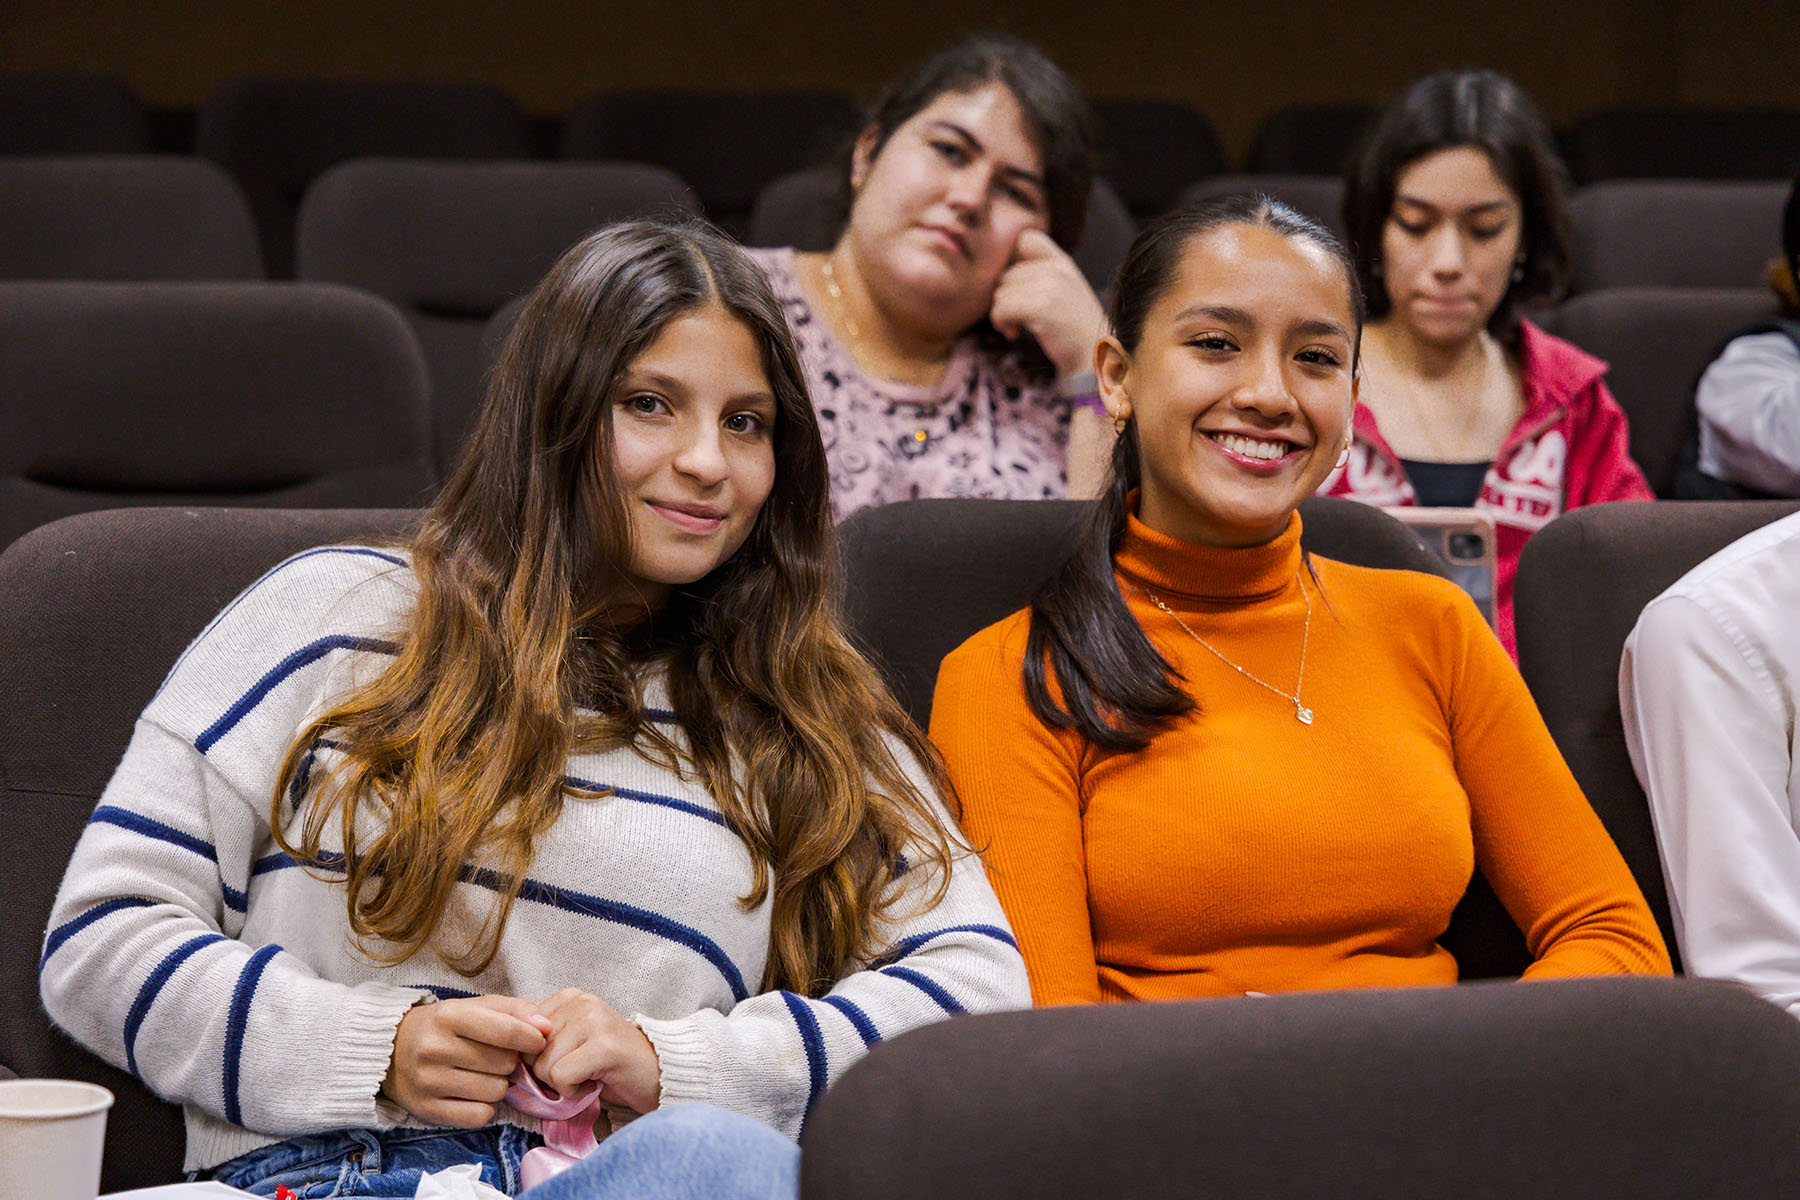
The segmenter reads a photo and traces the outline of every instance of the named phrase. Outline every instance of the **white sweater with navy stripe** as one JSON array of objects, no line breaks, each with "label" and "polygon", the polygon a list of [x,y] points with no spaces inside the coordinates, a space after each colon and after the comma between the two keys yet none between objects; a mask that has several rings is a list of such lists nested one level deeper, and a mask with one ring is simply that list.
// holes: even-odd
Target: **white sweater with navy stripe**
[{"label": "white sweater with navy stripe", "polygon": [[[274,845],[268,820],[279,762],[310,716],[384,669],[415,601],[415,579],[401,556],[347,546],[310,551],[282,563],[233,602],[186,651],[138,721],[132,740],[77,847],[56,900],[41,959],[41,995],[54,1021],[84,1044],[186,1107],[188,1170],[209,1167],[279,1139],[341,1128],[385,1128],[412,1118],[379,1096],[399,1019],[419,998],[501,993],[541,1000],[570,985],[592,992],[641,1024],[660,1057],[663,1104],[702,1101],[749,1114],[794,1137],[827,1085],[878,1040],[955,1013],[1027,1006],[1030,990],[1016,945],[976,857],[958,857],[944,899],[931,909],[909,901],[883,940],[893,950],[845,977],[821,1000],[757,991],[769,946],[769,904],[745,912],[752,862],[704,789],[626,748],[572,757],[569,776],[610,793],[597,800],[570,799],[541,840],[494,962],[474,979],[456,974],[427,952],[395,966],[375,966],[351,947],[341,880],[329,870],[300,868]],[[446,932],[460,940],[494,900],[485,872],[472,868],[458,887]],[[895,885],[922,892],[927,871],[915,870]],[[534,1120],[502,1108],[502,1119],[532,1128]],[[657,707],[659,686],[650,680],[645,703]],[[293,795],[283,818],[297,832]]]}]

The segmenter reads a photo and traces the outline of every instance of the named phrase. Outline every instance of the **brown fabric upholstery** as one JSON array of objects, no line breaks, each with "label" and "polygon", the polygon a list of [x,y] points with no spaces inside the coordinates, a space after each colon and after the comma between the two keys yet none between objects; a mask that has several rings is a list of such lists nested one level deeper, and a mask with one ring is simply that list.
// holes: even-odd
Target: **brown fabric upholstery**
[{"label": "brown fabric upholstery", "polygon": [[1665,108],[1622,108],[1591,114],[1575,122],[1562,141],[1574,182],[1584,185],[1604,180],[1626,178],[1791,180],[1800,161],[1800,109],[1709,109],[1685,106]]},{"label": "brown fabric upholstery", "polygon": [[134,91],[121,81],[103,76],[71,72],[52,74],[0,76],[0,155],[133,154],[151,150],[151,131],[146,113]]},{"label": "brown fabric upholstery", "polygon": [[1591,506],[1563,515],[1529,539],[1521,558],[1514,594],[1521,670],[1556,741],[1589,800],[1615,840],[1655,912],[1672,956],[1677,952],[1649,810],[1625,749],[1618,695],[1618,669],[1623,646],[1644,606],[1704,559],[1766,523],[1800,509],[1798,501],[1759,502],[1666,502]]},{"label": "brown fabric upholstery", "polygon": [[659,167],[612,163],[455,163],[363,158],[328,170],[308,190],[298,218],[296,267],[300,279],[348,284],[386,297],[405,312],[426,358],[433,396],[434,452],[440,469],[448,469],[477,408],[488,360],[482,354],[482,328],[499,307],[532,288],[563,250],[596,227],[634,215],[690,216],[699,213],[698,199],[678,177]]},{"label": "brown fabric upholstery", "polygon": [[626,91],[600,93],[579,101],[565,117],[562,157],[652,163],[672,169],[695,188],[711,219],[735,236],[744,236],[758,192],[779,176],[823,161],[847,144],[860,127],[860,115],[849,98],[837,92],[798,90],[770,92]]},{"label": "brown fabric upholstery", "polygon": [[[754,246],[791,246],[801,251],[818,252],[831,249],[838,231],[835,209],[839,185],[837,168],[826,166],[790,173],[770,183],[758,196],[748,221],[747,244]],[[1135,234],[1137,226],[1118,195],[1105,180],[1096,180],[1090,194],[1085,228],[1072,256],[1095,291],[1104,296]]]},{"label": "brown fabric upholstery", "polygon": [[1345,236],[1342,212],[1343,182],[1336,176],[1283,174],[1234,174],[1217,176],[1200,182],[1184,192],[1180,201],[1184,205],[1227,194],[1258,193],[1266,194],[1326,226],[1341,237]]},{"label": "brown fabric upholstery", "polygon": [[528,158],[532,148],[530,127],[514,101],[498,89],[472,84],[389,81],[263,79],[228,84],[209,95],[199,113],[195,136],[198,153],[219,163],[239,181],[249,198],[262,237],[269,276],[282,279],[292,274],[295,217],[308,184],[328,167],[351,158],[376,155],[456,159]]},{"label": "brown fabric upholstery", "polygon": [[1793,1081],[1800,1068],[1800,1028],[1782,1012],[1736,987],[1703,981],[1610,979],[1067,1008],[955,1018],[878,1046],[835,1085],[812,1115],[802,1136],[801,1195],[807,1200],[1115,1198],[1121,1200],[1356,1197],[1360,1200],[1510,1200],[1526,1196],[1618,1200],[1704,1196],[1792,1196],[1800,1186],[1800,1108],[1793,1103]]},{"label": "brown fabric upholstery", "polygon": [[0,555],[0,692],[8,701],[0,710],[0,877],[14,897],[14,909],[0,927],[0,1063],[27,1076],[87,1079],[113,1089],[102,1191],[174,1182],[180,1167],[183,1142],[179,1111],[52,1030],[38,1001],[37,961],[54,893],[74,844],[126,745],[135,719],[184,647],[231,598],[280,560],[309,546],[395,535],[415,520],[412,511],[158,509],[89,512],[35,530]]},{"label": "brown fabric upholstery", "polygon": [[1257,129],[1245,164],[1250,172],[1342,177],[1355,144],[1377,111],[1368,105],[1320,105],[1290,106],[1267,115]]},{"label": "brown fabric upholstery", "polygon": [[0,160],[0,279],[123,281],[190,280],[253,280],[262,278],[261,254],[247,200],[235,182],[214,164],[191,158],[141,155],[126,157],[24,157]]},{"label": "brown fabric upholstery", "polygon": [[0,283],[0,546],[44,521],[78,512],[121,505],[236,503],[257,506],[321,507],[417,504],[433,485],[424,365],[401,314],[377,297],[329,285]]},{"label": "brown fabric upholstery", "polygon": [[[920,725],[928,725],[936,672],[943,657],[977,631],[1028,604],[1034,591],[1068,555],[1089,513],[1086,503],[927,499],[860,511],[838,527],[847,575],[847,615],[860,644],[883,671],[899,701]],[[1303,504],[1303,545],[1313,553],[1365,566],[1443,573],[1439,561],[1411,530],[1377,509],[1345,500],[1314,497]],[[1464,979],[1516,975],[1529,961],[1521,934],[1479,875],[1455,913],[1443,943],[1455,956]]]},{"label": "brown fabric upholstery", "polygon": [[1774,298],[1764,289],[1616,288],[1575,297],[1557,309],[1547,323],[1551,331],[1611,364],[1605,380],[1626,414],[1630,429],[1630,452],[1658,496],[1669,496],[1691,420],[1693,387],[1702,371],[1727,336],[1748,323],[1775,315]]},{"label": "brown fabric upholstery", "polygon": [[1228,170],[1224,148],[1210,120],[1188,104],[1166,100],[1113,98],[1093,101],[1100,171],[1114,183],[1127,209],[1141,222],[1172,207],[1183,189],[1195,180]]},{"label": "brown fabric upholstery", "polygon": [[1573,259],[1572,294],[1626,286],[1741,288],[1757,286],[1769,259],[1780,257],[1782,211],[1790,188],[1786,182],[1617,181],[1581,189],[1571,200]]}]

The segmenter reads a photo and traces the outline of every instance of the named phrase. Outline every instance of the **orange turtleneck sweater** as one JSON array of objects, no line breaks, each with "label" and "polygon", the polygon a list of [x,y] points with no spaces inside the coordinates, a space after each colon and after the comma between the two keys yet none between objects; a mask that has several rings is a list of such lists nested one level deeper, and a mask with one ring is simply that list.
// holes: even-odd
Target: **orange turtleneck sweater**
[{"label": "orange turtleneck sweater", "polygon": [[1306,619],[1297,515],[1285,533],[1267,546],[1232,550],[1181,543],[1132,520],[1115,571],[1132,613],[1199,703],[1136,752],[1104,752],[1074,731],[1048,729],[1029,709],[1021,675],[1030,610],[1015,613],[964,642],[940,667],[931,725],[963,804],[964,821],[1018,935],[1038,1004],[1156,999],[1327,988],[1454,983],[1458,965],[1437,942],[1478,864],[1522,930],[1535,959],[1527,977],[1670,972],[1668,956],[1640,890],[1561,758],[1509,656],[1465,596],[1444,579],[1318,559],[1301,699],[1316,719],[1302,725],[1292,703],[1229,667],[1145,598],[1148,588],[1230,661],[1285,692],[1294,688]]}]

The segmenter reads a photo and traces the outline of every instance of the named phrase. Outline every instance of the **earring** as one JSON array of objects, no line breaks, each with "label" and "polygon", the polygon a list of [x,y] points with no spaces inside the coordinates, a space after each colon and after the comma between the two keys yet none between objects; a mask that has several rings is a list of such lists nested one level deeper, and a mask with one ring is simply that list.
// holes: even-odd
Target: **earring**
[{"label": "earring", "polygon": [[1511,276],[1513,282],[1516,283],[1522,282],[1525,277],[1526,271],[1525,261],[1522,259],[1515,263]]},{"label": "earring", "polygon": [[1346,439],[1335,464],[1334,469],[1340,469],[1344,467],[1348,460],[1352,446],[1352,439]]},{"label": "earring", "polygon": [[1115,436],[1122,436],[1129,423],[1130,419],[1128,415],[1121,415],[1114,418],[1113,425]]}]

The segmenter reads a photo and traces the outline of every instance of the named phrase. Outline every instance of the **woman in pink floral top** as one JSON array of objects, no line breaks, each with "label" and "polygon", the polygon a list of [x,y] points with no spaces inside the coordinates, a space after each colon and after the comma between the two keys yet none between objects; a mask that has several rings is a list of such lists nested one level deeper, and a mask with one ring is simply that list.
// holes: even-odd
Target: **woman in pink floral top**
[{"label": "woman in pink floral top", "polygon": [[833,502],[839,519],[873,505],[921,497],[1051,498],[1098,494],[1112,430],[1093,399],[1092,355],[1105,327],[1100,304],[1066,249],[1079,237],[1093,176],[1086,105],[1067,77],[1035,48],[1002,38],[966,42],[919,65],[878,102],[850,157],[848,215],[837,243],[823,255],[781,249],[752,251],[767,272],[799,343],[830,460]]}]

